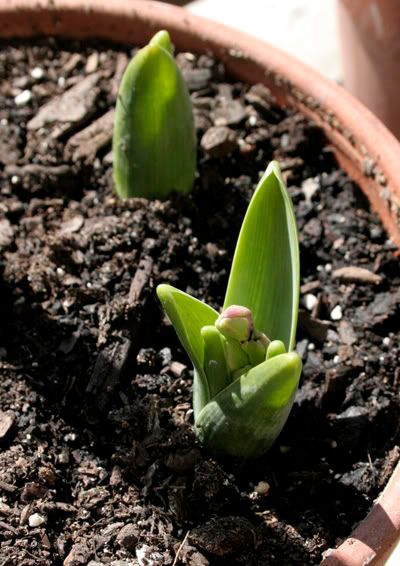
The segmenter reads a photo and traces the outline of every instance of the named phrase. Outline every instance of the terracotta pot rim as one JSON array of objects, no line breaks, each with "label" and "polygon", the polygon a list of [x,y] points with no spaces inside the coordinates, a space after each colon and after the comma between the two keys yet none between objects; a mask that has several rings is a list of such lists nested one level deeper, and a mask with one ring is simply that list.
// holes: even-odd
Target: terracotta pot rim
[{"label": "terracotta pot rim", "polygon": [[[48,34],[65,37],[112,39],[116,42],[145,42],[157,29],[166,28],[171,32],[173,40],[180,49],[192,49],[205,52],[210,51],[223,60],[229,70],[237,69],[238,76],[250,82],[265,82],[272,85],[278,98],[282,103],[296,106],[322,126],[332,143],[339,162],[361,186],[389,232],[393,241],[400,245],[400,177],[398,170],[400,159],[400,144],[375,116],[341,87],[284,52],[246,34],[189,13],[178,7],[147,0],[0,0],[0,37],[35,37]],[[357,566],[374,562],[386,551],[385,544],[391,545],[400,536],[400,463],[394,472],[390,481],[367,517],[338,549],[326,553],[323,565]],[[76,23],[71,32],[71,21]]]},{"label": "terracotta pot rim", "polygon": [[[109,39],[118,42],[146,42],[157,29],[167,27],[174,41],[182,49],[191,49],[204,52],[211,51],[224,62],[228,70],[251,82],[274,82],[279,100],[295,105],[321,125],[333,143],[339,162],[359,184],[380,216],[393,242],[400,247],[400,178],[398,174],[398,164],[400,160],[400,146],[396,139],[376,117],[340,86],[284,52],[246,34],[192,14],[176,6],[145,0],[0,0],[0,38],[41,36],[51,33],[55,36]],[[67,25],[73,21],[75,26]]]}]

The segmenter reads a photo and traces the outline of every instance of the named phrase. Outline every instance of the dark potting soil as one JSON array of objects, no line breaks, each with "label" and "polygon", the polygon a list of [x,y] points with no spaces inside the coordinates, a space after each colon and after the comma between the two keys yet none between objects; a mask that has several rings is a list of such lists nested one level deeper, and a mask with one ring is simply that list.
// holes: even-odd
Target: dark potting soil
[{"label": "dark potting soil", "polygon": [[[400,457],[399,347],[400,271],[394,248],[360,190],[335,163],[334,156],[320,129],[296,112],[279,108],[265,86],[246,86],[225,76],[222,65],[205,56],[179,54],[178,59],[191,90],[199,142],[198,175],[193,193],[163,202],[134,199],[120,203],[113,194],[110,143],[113,105],[129,51],[48,42],[22,46],[3,46],[0,53],[0,183],[1,310],[0,387],[0,565],[11,565],[220,565],[317,564],[326,549],[337,544],[368,511]],[[302,285],[297,349],[305,362],[301,384],[290,418],[275,446],[265,457],[249,462],[214,461],[196,441],[192,431],[191,366],[155,297],[156,284],[167,281],[218,308],[222,305],[230,264],[243,215],[259,175],[270,159],[279,159],[295,205],[300,236]]]}]

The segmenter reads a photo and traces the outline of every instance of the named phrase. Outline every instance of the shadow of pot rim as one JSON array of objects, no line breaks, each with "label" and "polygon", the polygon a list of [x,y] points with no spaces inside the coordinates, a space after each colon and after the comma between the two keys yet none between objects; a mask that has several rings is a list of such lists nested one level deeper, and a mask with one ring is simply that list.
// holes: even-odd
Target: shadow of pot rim
[{"label": "shadow of pot rim", "polygon": [[[400,177],[398,170],[400,159],[400,143],[374,115],[341,87],[284,52],[246,34],[192,14],[178,7],[147,0],[64,0],[34,1],[30,0],[0,0],[0,38],[32,38],[49,35],[75,39],[101,39],[120,43],[145,44],[157,30],[168,29],[174,43],[180,50],[188,50],[200,53],[212,53],[223,62],[230,73],[249,83],[261,82],[270,88],[280,104],[295,107],[314,120],[325,132],[339,163],[360,186],[369,200],[373,209],[377,212],[393,242],[400,247]],[[400,534],[400,463],[368,515],[345,541],[337,549],[326,551],[322,564],[326,566],[356,566],[364,564],[381,564]]]}]

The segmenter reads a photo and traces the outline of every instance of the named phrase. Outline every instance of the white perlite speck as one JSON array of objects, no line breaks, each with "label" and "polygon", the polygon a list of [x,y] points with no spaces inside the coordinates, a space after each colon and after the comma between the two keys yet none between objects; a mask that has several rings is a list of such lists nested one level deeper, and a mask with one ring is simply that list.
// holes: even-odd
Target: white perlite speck
[{"label": "white perlite speck", "polygon": [[343,315],[341,306],[339,305],[338,305],[331,311],[330,315],[331,319],[335,321],[341,320]]},{"label": "white perlite speck", "polygon": [[304,300],[303,300],[305,308],[310,311],[313,309],[316,304],[317,304],[318,300],[316,296],[310,293],[308,293],[304,296]]},{"label": "white perlite speck", "polygon": [[14,101],[17,106],[23,106],[27,104],[31,101],[32,97],[32,94],[30,90],[23,90],[23,91],[16,96],[15,95]]},{"label": "white perlite speck", "polygon": [[30,74],[32,78],[36,80],[40,80],[44,75],[44,70],[40,67],[35,67],[31,70]]}]

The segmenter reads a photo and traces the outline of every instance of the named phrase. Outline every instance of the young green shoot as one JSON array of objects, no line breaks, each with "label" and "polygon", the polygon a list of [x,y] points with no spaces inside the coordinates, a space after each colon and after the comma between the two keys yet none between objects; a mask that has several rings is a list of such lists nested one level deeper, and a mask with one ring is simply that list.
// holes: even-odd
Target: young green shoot
[{"label": "young green shoot", "polygon": [[121,81],[116,107],[113,137],[113,173],[116,192],[120,198],[139,197],[164,199],[174,192],[186,193],[190,191],[194,181],[196,165],[196,141],[191,101],[187,87],[173,56],[173,47],[167,31],[160,31],[151,40],[148,45],[141,49],[130,62]]},{"label": "young green shoot", "polygon": [[284,425],[291,409],[300,378],[302,363],[294,349],[299,297],[299,246],[293,207],[277,162],[272,162],[268,166],[253,195],[243,222],[235,252],[221,315],[210,306],[167,284],[158,285],[158,297],[194,367],[193,402],[196,435],[213,454],[244,458],[259,457],[271,447]]}]

